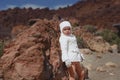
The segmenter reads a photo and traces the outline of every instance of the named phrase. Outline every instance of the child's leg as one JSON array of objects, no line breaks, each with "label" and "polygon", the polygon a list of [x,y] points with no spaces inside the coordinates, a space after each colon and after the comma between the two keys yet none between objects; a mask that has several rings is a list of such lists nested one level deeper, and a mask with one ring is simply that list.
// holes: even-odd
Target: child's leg
[{"label": "child's leg", "polygon": [[74,70],[73,65],[68,68],[69,76],[69,80],[75,80],[75,74]]},{"label": "child's leg", "polygon": [[84,80],[85,75],[84,77],[84,71],[82,67],[83,66],[79,64],[81,63],[77,62],[72,63],[75,65],[75,70],[78,76],[78,80]]}]

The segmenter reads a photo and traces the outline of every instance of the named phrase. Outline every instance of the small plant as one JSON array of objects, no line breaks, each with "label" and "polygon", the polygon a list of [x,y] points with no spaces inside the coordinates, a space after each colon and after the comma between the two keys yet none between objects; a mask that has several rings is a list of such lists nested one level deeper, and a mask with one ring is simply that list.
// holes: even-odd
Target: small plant
[{"label": "small plant", "polygon": [[95,33],[97,29],[92,25],[87,25],[83,26],[84,29],[89,32],[94,33]]},{"label": "small plant", "polygon": [[41,36],[41,33],[35,33],[37,34],[33,34],[32,36],[38,38],[42,37]]},{"label": "small plant", "polygon": [[115,33],[107,29],[106,29],[102,31],[99,35],[103,37],[103,39],[110,43],[111,44],[117,44],[118,45],[118,49],[120,49],[120,37],[116,34],[118,33]]},{"label": "small plant", "polygon": [[2,42],[0,42],[0,58],[3,54],[4,43]]},{"label": "small plant", "polygon": [[87,46],[81,37],[77,36],[77,43],[79,48],[86,48]]},{"label": "small plant", "polygon": [[71,26],[75,27],[79,26],[79,23],[75,23]]}]

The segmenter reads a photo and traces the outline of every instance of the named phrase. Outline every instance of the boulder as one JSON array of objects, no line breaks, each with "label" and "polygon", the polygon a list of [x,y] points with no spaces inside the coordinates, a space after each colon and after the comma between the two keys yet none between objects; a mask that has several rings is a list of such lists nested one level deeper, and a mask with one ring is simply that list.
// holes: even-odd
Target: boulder
[{"label": "boulder", "polygon": [[3,56],[0,59],[0,77],[3,77],[4,79],[5,80],[54,80],[62,80],[66,76],[67,78],[65,71],[62,66],[62,63],[60,57],[61,56],[60,53],[61,53],[59,47],[58,40],[59,34],[59,30],[57,26],[58,24],[57,20],[56,23],[54,20],[54,22],[46,20],[39,20],[29,28],[25,30],[20,33],[7,45],[5,47]]}]

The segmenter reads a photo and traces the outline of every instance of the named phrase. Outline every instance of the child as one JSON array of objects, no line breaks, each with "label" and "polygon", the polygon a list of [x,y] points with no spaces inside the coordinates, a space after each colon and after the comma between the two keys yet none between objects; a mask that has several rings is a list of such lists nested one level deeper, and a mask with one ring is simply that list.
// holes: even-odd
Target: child
[{"label": "child", "polygon": [[84,71],[83,71],[81,66],[80,63],[81,62],[82,62],[84,58],[83,57],[83,56],[80,52],[78,48],[78,47],[77,43],[76,38],[72,33],[72,27],[69,21],[64,21],[62,22],[61,22],[59,26],[60,26],[60,29],[61,33],[60,38],[59,40],[62,53],[62,60],[65,64],[67,67],[67,68],[70,78],[69,80],[74,80],[76,79],[75,75],[76,73],[79,80],[84,80]]}]

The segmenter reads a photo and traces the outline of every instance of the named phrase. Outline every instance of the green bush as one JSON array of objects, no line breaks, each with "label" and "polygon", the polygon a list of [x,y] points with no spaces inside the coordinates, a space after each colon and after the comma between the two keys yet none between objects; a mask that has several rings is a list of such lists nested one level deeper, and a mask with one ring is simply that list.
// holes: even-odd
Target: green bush
[{"label": "green bush", "polygon": [[0,58],[3,54],[4,43],[2,42],[0,42]]},{"label": "green bush", "polygon": [[117,44],[119,48],[120,46],[119,47],[120,43],[120,37],[115,33],[107,29],[106,29],[104,30],[99,34],[103,37],[104,41],[105,40],[111,44]]},{"label": "green bush", "polygon": [[87,25],[83,26],[84,29],[89,32],[94,33],[95,33],[97,29],[92,25]]},{"label": "green bush", "polygon": [[79,48],[86,48],[88,46],[86,44],[81,37],[77,36],[77,43]]},{"label": "green bush", "polygon": [[79,26],[79,22],[78,24],[77,22],[72,25],[74,27],[75,27]]}]

